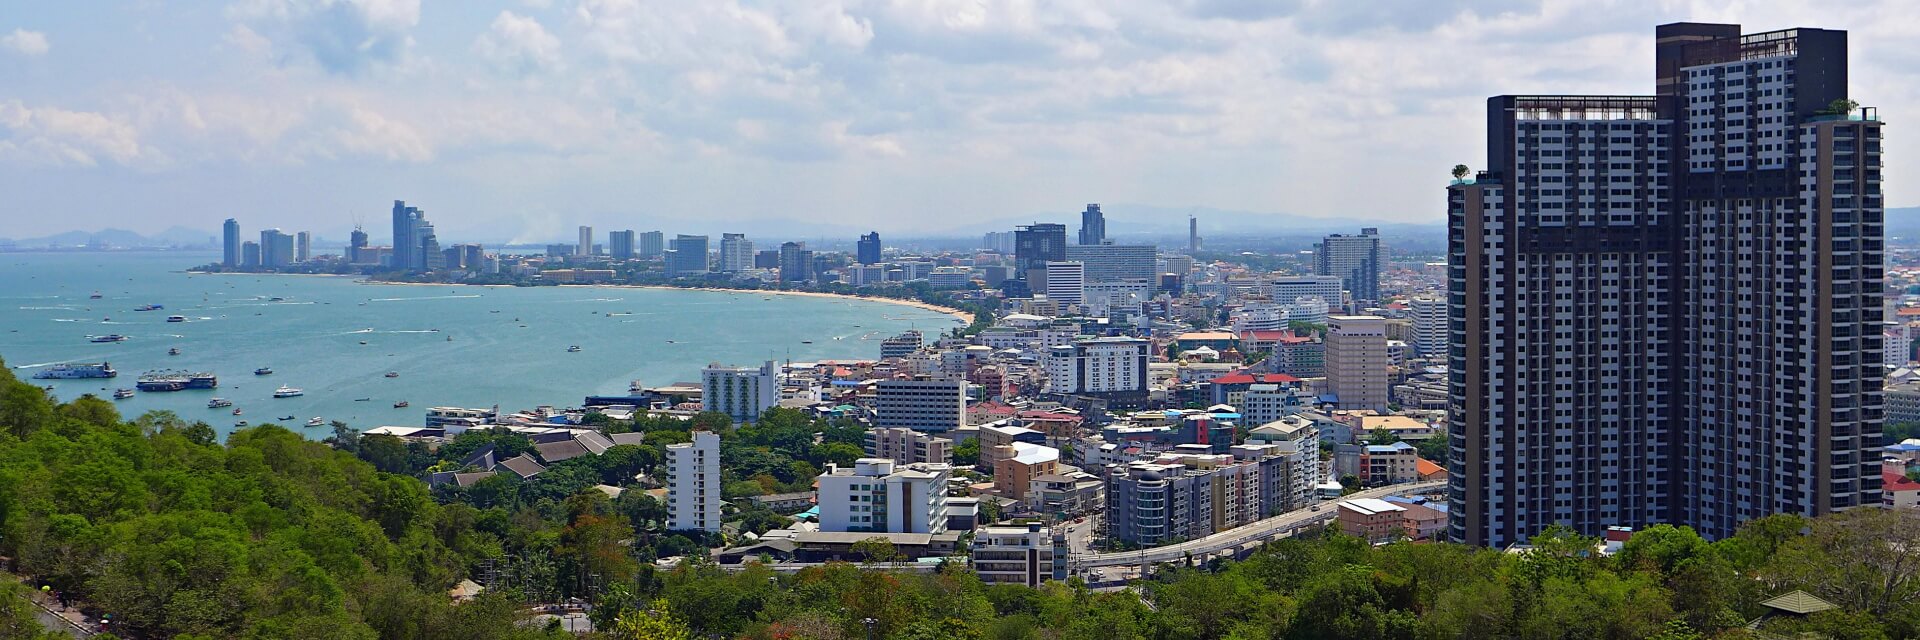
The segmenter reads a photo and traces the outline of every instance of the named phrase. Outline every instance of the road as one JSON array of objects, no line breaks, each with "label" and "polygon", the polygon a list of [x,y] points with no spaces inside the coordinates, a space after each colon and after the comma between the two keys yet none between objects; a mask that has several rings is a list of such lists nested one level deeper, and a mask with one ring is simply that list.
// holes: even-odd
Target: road
[{"label": "road", "polygon": [[1293,511],[1191,541],[1134,551],[1080,554],[1076,559],[1077,569],[1085,570],[1102,567],[1137,566],[1182,560],[1188,557],[1199,558],[1254,542],[1281,536],[1309,525],[1324,523],[1336,517],[1338,503],[1348,500],[1420,493],[1443,489],[1447,485],[1444,480],[1387,486],[1363,491],[1318,505],[1318,510],[1312,508]]}]

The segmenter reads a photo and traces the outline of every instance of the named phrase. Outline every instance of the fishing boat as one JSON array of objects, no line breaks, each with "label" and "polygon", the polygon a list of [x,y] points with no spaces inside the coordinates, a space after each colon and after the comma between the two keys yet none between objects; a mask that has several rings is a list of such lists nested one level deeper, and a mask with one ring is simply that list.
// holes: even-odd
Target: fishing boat
[{"label": "fishing boat", "polygon": [[254,375],[258,376],[271,375],[273,372],[271,368],[267,367],[260,367],[253,371]]},{"label": "fishing boat", "polygon": [[229,407],[233,404],[230,400],[223,398],[216,397],[209,400],[206,406],[211,409]]},{"label": "fishing boat", "polygon": [[282,416],[277,420],[284,421],[292,421],[297,419],[297,417],[293,415]]},{"label": "fishing boat", "polygon": [[283,385],[274,391],[273,398],[290,398],[304,395],[304,390]]},{"label": "fishing boat", "polygon": [[134,397],[135,393],[134,389],[120,388],[113,392],[112,397],[117,400],[124,399],[128,399]]},{"label": "fishing boat", "polygon": [[393,404],[393,408],[405,408],[409,406],[408,402],[404,400],[397,402]]},{"label": "fishing boat", "polygon": [[89,299],[101,299],[103,298],[102,294],[95,290],[89,297]]},{"label": "fishing boat", "polygon": [[323,426],[326,422],[320,417],[316,416],[308,420],[306,424],[307,427],[314,427]]}]

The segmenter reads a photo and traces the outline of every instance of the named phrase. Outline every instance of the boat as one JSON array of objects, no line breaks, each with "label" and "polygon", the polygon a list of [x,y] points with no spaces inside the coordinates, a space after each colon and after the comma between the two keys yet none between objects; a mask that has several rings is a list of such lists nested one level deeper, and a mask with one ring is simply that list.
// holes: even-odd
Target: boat
[{"label": "boat", "polygon": [[151,311],[164,309],[163,305],[153,304],[146,304],[135,308],[134,311]]},{"label": "boat", "polygon": [[250,424],[245,420],[239,420],[234,423],[234,427],[246,427]]},{"label": "boat", "polygon": [[268,367],[261,367],[254,370],[254,375],[259,376],[269,375],[273,373],[272,369]]},{"label": "boat", "polygon": [[232,401],[222,398],[215,397],[209,400],[206,406],[211,409],[228,407],[232,405]]},{"label": "boat", "polygon": [[283,385],[273,392],[273,398],[288,398],[300,396],[304,394],[303,390]]},{"label": "boat", "polygon": [[309,427],[314,427],[323,426],[326,422],[320,417],[316,416],[307,421],[306,426]]},{"label": "boat", "polygon": [[89,299],[101,299],[103,298],[102,294],[96,291],[89,295]]},{"label": "boat", "polygon": [[363,340],[358,342],[361,345],[366,345],[369,343],[368,342]]},{"label": "boat", "polygon": [[166,322],[173,323],[183,323],[188,319],[182,315],[170,315],[166,320]]},{"label": "boat", "polygon": [[238,408],[236,408],[231,412],[232,414],[233,415],[242,415],[242,410]]},{"label": "boat", "polygon": [[210,389],[218,387],[218,382],[216,374],[205,372],[188,373],[188,379],[187,388],[192,389]]},{"label": "boat", "polygon": [[113,391],[113,398],[117,400],[122,399],[126,399],[134,397],[135,393],[133,389],[121,388]]},{"label": "boat", "polygon": [[284,421],[292,421],[297,419],[297,417],[293,415],[282,416],[277,420]]},{"label": "boat", "polygon": [[107,334],[109,335],[93,336],[89,338],[91,342],[96,343],[122,342],[127,340],[127,337],[119,334]]},{"label": "boat", "polygon": [[804,340],[803,339],[802,344],[813,344],[813,341],[809,340]]},{"label": "boat", "polygon": [[141,391],[156,392],[170,392],[183,390],[188,387],[189,376],[181,373],[163,371],[144,374],[137,379],[136,388]]},{"label": "boat", "polygon": [[111,367],[109,363],[104,362],[97,364],[83,364],[79,363],[65,364],[56,364],[44,370],[35,373],[32,377],[36,379],[75,379],[98,378],[112,378],[117,376],[117,372]]},{"label": "boat", "polygon": [[358,398],[353,400],[356,402],[367,402],[371,400],[371,398]]},{"label": "boat", "polygon": [[567,351],[571,353],[581,352],[582,348],[576,345],[568,347]]},{"label": "boat", "polygon": [[167,352],[169,356],[176,356],[180,354],[180,350],[176,347],[172,348],[169,348],[168,352]]},{"label": "boat", "polygon": [[409,406],[409,402],[403,400],[397,402],[393,404],[393,408],[405,408]]},{"label": "boat", "polygon": [[271,297],[268,302],[280,302],[285,301],[285,297]]},{"label": "boat", "polygon": [[384,377],[389,378],[395,378],[399,377],[399,373],[391,371],[385,374]]}]

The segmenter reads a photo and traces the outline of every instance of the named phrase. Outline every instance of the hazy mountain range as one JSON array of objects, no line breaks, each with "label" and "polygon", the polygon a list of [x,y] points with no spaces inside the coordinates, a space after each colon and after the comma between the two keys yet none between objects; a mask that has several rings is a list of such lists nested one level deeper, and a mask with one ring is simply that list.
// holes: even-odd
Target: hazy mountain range
[{"label": "hazy mountain range", "polygon": [[110,228],[97,231],[70,231],[36,238],[12,238],[0,237],[0,245],[11,245],[22,248],[40,248],[49,246],[66,247],[78,247],[97,243],[112,247],[151,248],[180,248],[217,246],[218,233],[175,226],[152,235],[145,235],[129,230]]}]

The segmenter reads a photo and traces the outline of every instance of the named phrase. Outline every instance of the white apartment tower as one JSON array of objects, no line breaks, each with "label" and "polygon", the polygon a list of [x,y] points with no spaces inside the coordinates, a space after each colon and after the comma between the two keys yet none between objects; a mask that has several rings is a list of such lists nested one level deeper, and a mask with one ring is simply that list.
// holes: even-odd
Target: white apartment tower
[{"label": "white apartment tower", "polygon": [[1048,298],[1063,304],[1079,305],[1084,301],[1085,263],[1070,261],[1048,261],[1045,267],[1045,293]]},{"label": "white apartment tower", "polygon": [[1046,361],[1047,380],[1046,393],[1104,398],[1114,407],[1129,407],[1143,405],[1147,398],[1147,367],[1148,343],[1144,339],[1120,337],[1103,337],[1050,347]]},{"label": "white apartment tower", "polygon": [[1448,303],[1444,298],[1433,296],[1417,296],[1410,299],[1408,304],[1412,321],[1412,341],[1415,352],[1422,357],[1444,357],[1448,351],[1448,334],[1447,323]]},{"label": "white apartment tower", "polygon": [[741,233],[724,233],[719,245],[719,272],[734,273],[753,269],[755,252],[753,242]]},{"label": "white apartment tower", "polygon": [[575,249],[575,255],[580,256],[593,256],[594,232],[593,227],[583,225],[578,227],[578,243]]},{"label": "white apartment tower", "polygon": [[762,367],[756,368],[731,367],[713,363],[703,370],[702,410],[725,413],[738,422],[754,421],[762,411],[774,407],[779,400],[780,386],[777,364],[768,360]]},{"label": "white apartment tower", "polygon": [[942,533],[946,531],[947,511],[946,486],[951,473],[950,465],[942,463],[923,463],[900,465],[892,460],[880,458],[861,458],[850,468],[842,468],[829,463],[825,472],[817,478],[820,531],[829,532],[920,533]]},{"label": "white apartment tower", "polygon": [[1329,316],[1326,334],[1324,367],[1329,389],[1336,397],[1338,408],[1386,411],[1388,402],[1388,378],[1389,360],[1385,319],[1377,316]]},{"label": "white apartment tower", "polygon": [[881,428],[902,427],[925,432],[942,433],[954,430],[966,425],[967,382],[963,379],[937,379],[923,377],[916,379],[889,379],[878,382],[876,388],[874,425]]},{"label": "white apartment tower", "polygon": [[665,445],[668,491],[669,529],[682,530],[719,531],[721,523],[720,437],[712,432],[698,431],[692,433],[692,442]]}]

